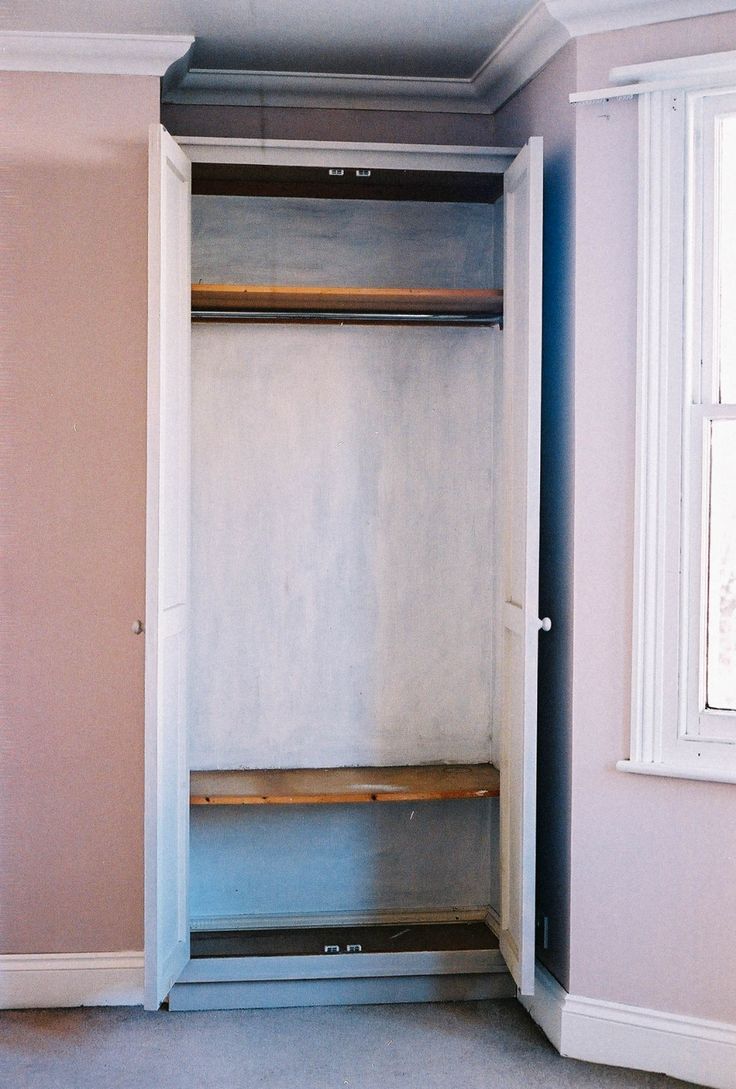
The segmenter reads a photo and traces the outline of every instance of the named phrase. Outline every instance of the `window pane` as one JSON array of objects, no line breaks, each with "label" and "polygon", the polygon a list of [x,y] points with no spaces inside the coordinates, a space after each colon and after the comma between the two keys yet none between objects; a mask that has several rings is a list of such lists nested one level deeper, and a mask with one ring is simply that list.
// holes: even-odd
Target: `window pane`
[{"label": "window pane", "polygon": [[720,420],[711,423],[711,473],[708,560],[707,683],[706,706],[716,709],[736,709],[736,420]]},{"label": "window pane", "polygon": [[720,124],[720,160],[717,165],[718,177],[719,207],[716,225],[718,244],[718,288],[719,292],[717,328],[716,332],[719,349],[719,368],[720,402],[725,403],[736,403],[736,114],[722,117]]}]

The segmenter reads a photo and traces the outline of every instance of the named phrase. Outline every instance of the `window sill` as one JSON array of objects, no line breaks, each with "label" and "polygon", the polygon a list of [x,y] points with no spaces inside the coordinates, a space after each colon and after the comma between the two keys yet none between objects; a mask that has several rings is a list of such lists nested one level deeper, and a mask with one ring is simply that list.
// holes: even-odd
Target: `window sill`
[{"label": "window sill", "polygon": [[703,781],[727,783],[736,783],[736,770],[681,766],[672,764],[649,762],[637,762],[629,760],[621,760],[616,765],[617,770],[629,773]]}]

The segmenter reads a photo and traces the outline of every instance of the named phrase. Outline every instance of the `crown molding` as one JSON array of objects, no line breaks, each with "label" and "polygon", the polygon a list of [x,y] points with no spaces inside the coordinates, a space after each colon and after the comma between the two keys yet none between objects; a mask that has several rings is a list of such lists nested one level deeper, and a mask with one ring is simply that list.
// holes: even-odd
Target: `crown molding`
[{"label": "crown molding", "polygon": [[563,26],[571,37],[575,37],[638,26],[673,21],[736,10],[735,0],[606,0],[605,4],[597,0],[546,0],[546,6],[551,16]]},{"label": "crown molding", "polygon": [[526,16],[522,18],[499,45],[476,70],[471,81],[478,95],[485,103],[490,113],[494,112],[535,76],[570,39],[570,35],[566,29],[548,10],[549,4],[539,1]]},{"label": "crown molding", "polygon": [[396,77],[373,75],[354,75],[339,73],[314,73],[190,68],[180,72],[175,71],[164,81],[163,99],[165,103],[253,106],[399,110],[414,111],[419,110],[481,113],[490,111],[479,95],[471,78],[446,78]]},{"label": "crown molding", "polygon": [[163,85],[163,102],[173,104],[192,104],[387,110],[490,114],[536,74],[569,39],[569,34],[549,13],[545,4],[540,0],[532,10],[523,18],[472,75],[466,78],[434,78],[326,73],[279,72],[188,68],[180,63],[168,73]]},{"label": "crown molding", "polygon": [[188,52],[194,41],[192,35],[148,35],[7,31],[0,33],[0,70],[125,75],[162,76],[170,66]]}]

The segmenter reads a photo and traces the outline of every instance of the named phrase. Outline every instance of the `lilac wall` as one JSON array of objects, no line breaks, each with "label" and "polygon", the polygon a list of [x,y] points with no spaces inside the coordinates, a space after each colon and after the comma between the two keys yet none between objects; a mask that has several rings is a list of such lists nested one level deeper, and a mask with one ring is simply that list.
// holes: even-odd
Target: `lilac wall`
[{"label": "lilac wall", "polygon": [[[574,994],[736,1023],[736,950],[732,938],[736,906],[736,794],[732,786],[624,775],[614,769],[616,761],[628,755],[631,652],[635,414],[637,230],[637,106],[631,100],[567,108],[571,122],[560,119],[560,96],[551,97],[548,68],[498,114],[497,139],[565,129],[574,149],[574,206],[569,229],[574,239],[573,385],[574,435],[572,529],[573,580],[571,716],[569,989]],[[568,91],[606,86],[610,67],[641,61],[736,48],[736,15],[728,14],[578,39]]]},{"label": "lilac wall", "polygon": [[[736,1023],[736,947],[732,939],[736,912],[736,790],[727,785],[628,776],[615,770],[615,761],[628,754],[632,612],[636,314],[637,104],[624,102],[576,108],[576,220],[574,634],[571,947],[570,983],[573,993]],[[736,13],[590,37],[578,42],[578,88],[602,86],[611,67],[632,62],[736,48]]]},{"label": "lilac wall", "polygon": [[3,78],[1,147],[5,276],[2,293],[3,483],[8,514],[3,518],[2,651],[3,733],[0,774],[0,953],[142,949],[143,691],[143,640],[132,635],[131,624],[144,608],[147,280],[147,127],[158,118],[158,83],[156,79],[9,73]]}]

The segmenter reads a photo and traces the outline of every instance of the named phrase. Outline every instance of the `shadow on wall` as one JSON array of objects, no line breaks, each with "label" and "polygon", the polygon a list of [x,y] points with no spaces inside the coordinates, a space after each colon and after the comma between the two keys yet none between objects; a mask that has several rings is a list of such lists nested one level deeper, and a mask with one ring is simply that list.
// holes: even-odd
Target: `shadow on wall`
[{"label": "shadow on wall", "polygon": [[540,616],[552,617],[552,631],[539,640],[537,883],[538,957],[566,987],[569,967],[570,783],[572,642],[571,638],[572,544],[573,345],[572,341],[573,291],[573,162],[570,154],[559,154],[546,159],[544,187],[544,267],[540,549]]}]

